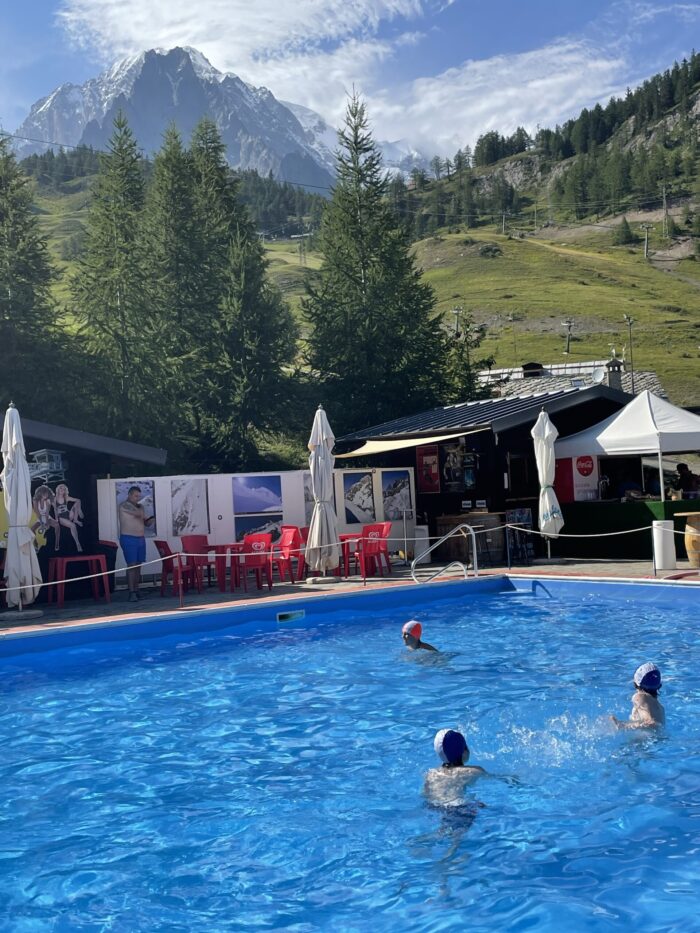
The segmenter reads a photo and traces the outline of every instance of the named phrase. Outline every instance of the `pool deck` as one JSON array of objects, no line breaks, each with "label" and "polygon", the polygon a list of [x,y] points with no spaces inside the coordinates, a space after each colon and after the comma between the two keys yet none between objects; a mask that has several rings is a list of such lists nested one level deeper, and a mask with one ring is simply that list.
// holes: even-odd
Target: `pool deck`
[{"label": "pool deck", "polygon": [[[83,627],[93,624],[103,626],[111,621],[123,621],[129,618],[142,618],[179,610],[178,596],[161,595],[158,584],[143,584],[141,589],[142,599],[138,604],[128,603],[126,590],[117,588],[109,604],[90,600],[70,600],[61,609],[43,604],[36,607],[42,614],[37,618],[31,606],[24,619],[19,612],[0,612],[0,637],[22,633],[33,633],[60,628]],[[413,583],[408,567],[395,565],[391,576],[369,578],[365,584],[361,577],[329,578],[329,582],[302,583],[294,584],[275,582],[271,592],[267,587],[259,591],[251,586],[248,592],[221,593],[217,587],[205,587],[203,594],[187,593],[184,597],[184,610],[218,608],[228,604],[239,606],[281,601],[301,597],[315,598],[325,594],[380,589]],[[571,559],[536,560],[527,567],[488,567],[480,570],[480,576],[497,575],[580,577],[633,580],[638,579],[676,580],[700,587],[700,571],[691,569],[688,561],[679,561],[676,571],[661,571],[655,574],[650,560],[622,561],[579,561]],[[419,567],[421,578],[440,569],[439,565]],[[462,574],[454,570],[439,579],[460,579]]]}]

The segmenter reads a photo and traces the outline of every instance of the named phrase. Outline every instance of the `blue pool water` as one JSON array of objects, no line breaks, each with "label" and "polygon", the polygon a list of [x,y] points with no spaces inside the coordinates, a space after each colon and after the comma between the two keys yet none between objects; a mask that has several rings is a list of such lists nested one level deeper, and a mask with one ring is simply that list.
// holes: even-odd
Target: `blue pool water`
[{"label": "blue pool water", "polygon": [[[241,628],[242,615],[216,618],[215,630],[199,635],[190,632],[83,644],[31,653],[0,657],[0,929],[17,931],[417,930],[696,930],[700,928],[700,728],[698,600],[604,587],[534,588],[482,594],[468,584],[417,588],[359,602],[336,600],[290,623]],[[421,793],[425,771],[434,765],[433,734],[445,725],[464,729],[474,762],[494,774],[467,791],[462,809],[432,809]],[[660,734],[616,733],[607,722],[609,712],[627,718],[633,669],[651,658],[663,671],[667,727]],[[413,615],[424,621],[424,636],[445,654],[410,653],[401,645],[400,625]]]}]

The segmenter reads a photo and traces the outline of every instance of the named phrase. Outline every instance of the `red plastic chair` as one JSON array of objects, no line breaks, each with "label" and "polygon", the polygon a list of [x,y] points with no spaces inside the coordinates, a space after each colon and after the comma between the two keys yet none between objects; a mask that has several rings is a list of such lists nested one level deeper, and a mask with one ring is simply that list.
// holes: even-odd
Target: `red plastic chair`
[{"label": "red plastic chair", "polygon": [[253,570],[256,576],[257,588],[262,590],[262,575],[264,570],[269,588],[272,589],[272,580],[270,554],[272,547],[272,533],[258,533],[250,535],[245,535],[243,540],[244,546],[242,566],[241,566],[243,586],[247,593],[247,579],[249,571]]},{"label": "red plastic chair", "polygon": [[178,562],[167,541],[163,540],[155,540],[154,543],[159,555],[163,559],[161,565],[161,597],[165,594],[168,579],[172,574],[172,584],[174,593],[179,590],[180,574],[180,568],[182,571],[182,584],[186,592],[192,585],[193,589],[197,584],[195,572],[191,566]]},{"label": "red plastic chair", "polygon": [[355,562],[355,573],[359,562],[361,573],[363,577],[374,575],[377,567],[381,576],[383,576],[382,565],[382,547],[383,523],[376,523],[363,526],[362,537],[358,539],[352,555]]},{"label": "red plastic chair", "polygon": [[270,556],[270,568],[272,574],[276,565],[278,570],[280,581],[285,581],[285,572],[289,573],[290,583],[295,583],[292,560],[299,560],[301,552],[301,538],[298,526],[282,525],[281,530],[281,536],[278,542],[274,545],[273,552]]},{"label": "red plastic chair", "polygon": [[208,585],[212,586],[212,569],[216,567],[215,556],[212,552],[212,546],[209,544],[207,535],[196,534],[198,535],[185,535],[181,536],[183,553],[187,555],[187,563],[195,569],[195,573],[201,578],[203,575],[203,570],[206,566],[208,575]]},{"label": "red plastic chair", "polygon": [[382,529],[380,539],[380,557],[384,559],[387,567],[388,574],[392,574],[392,567],[389,555],[389,541],[392,529],[392,522],[386,522],[380,523]]},{"label": "red plastic chair", "polygon": [[297,581],[301,581],[305,577],[306,567],[305,553],[309,532],[309,526],[305,526],[299,529],[300,539],[297,569]]}]

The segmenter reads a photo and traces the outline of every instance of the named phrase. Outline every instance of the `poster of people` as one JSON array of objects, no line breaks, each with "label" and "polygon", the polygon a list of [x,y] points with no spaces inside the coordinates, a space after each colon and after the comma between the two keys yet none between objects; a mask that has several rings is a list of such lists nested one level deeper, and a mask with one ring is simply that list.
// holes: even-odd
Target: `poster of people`
[{"label": "poster of people", "polygon": [[278,540],[281,534],[281,527],[283,520],[281,512],[280,514],[235,516],[235,538],[236,542],[242,542],[246,535],[265,533],[271,533],[273,542]]},{"label": "poster of people", "polygon": [[32,522],[30,526],[35,535],[36,542],[38,549],[46,546],[54,553],[70,554],[83,552],[83,546],[81,538],[85,517],[81,499],[71,493],[67,484],[63,482],[57,484],[53,489],[44,482],[35,488],[32,498]]},{"label": "poster of people", "polygon": [[154,517],[155,521],[146,525],[144,529],[145,537],[157,537],[157,518],[156,514],[154,482],[150,480],[140,480],[136,479],[119,481],[115,483],[117,516],[119,513],[119,506],[127,499],[129,491],[132,487],[138,487],[140,494],[139,504],[143,507],[145,520]]},{"label": "poster of people", "polygon": [[208,535],[210,530],[208,506],[207,479],[202,478],[178,478],[171,481],[172,534],[176,537],[192,534],[203,534]]},{"label": "poster of people", "polygon": [[344,503],[347,524],[362,524],[375,522],[375,509],[373,493],[372,472],[343,474]]},{"label": "poster of people", "polygon": [[440,458],[442,489],[447,492],[461,493],[465,490],[476,488],[476,455],[466,451],[464,439],[460,438],[457,442],[443,444],[440,448]]},{"label": "poster of people", "polygon": [[424,494],[440,493],[441,489],[438,449],[437,444],[416,448],[416,481],[417,491]]},{"label": "poster of people", "polygon": [[240,515],[269,512],[282,512],[281,475],[262,476],[258,475],[244,475],[232,477],[233,499],[233,508],[236,516]]},{"label": "poster of people", "polygon": [[409,519],[412,505],[409,470],[383,470],[382,475],[382,491],[384,518],[391,521],[402,520],[405,511]]}]

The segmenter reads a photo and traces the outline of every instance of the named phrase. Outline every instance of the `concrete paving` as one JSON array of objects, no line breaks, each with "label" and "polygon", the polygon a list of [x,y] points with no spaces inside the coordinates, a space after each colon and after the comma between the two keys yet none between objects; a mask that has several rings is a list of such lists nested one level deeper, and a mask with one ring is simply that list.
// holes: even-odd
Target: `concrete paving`
[{"label": "concrete paving", "polygon": [[[142,584],[140,593],[143,598],[137,604],[127,601],[127,590],[117,588],[111,602],[84,600],[68,600],[62,609],[42,604],[35,607],[43,613],[38,619],[33,613],[6,612],[0,613],[0,635],[32,630],[36,631],[91,623],[104,624],[110,620],[147,617],[153,614],[180,610],[179,598],[168,588],[165,596],[161,596],[159,584]],[[251,581],[247,594],[244,590],[221,593],[217,586],[205,587],[203,593],[188,592],[184,597],[184,610],[279,601],[302,597],[312,597],[330,593],[343,593],[401,585],[414,585],[408,567],[395,565],[391,576],[368,578],[366,584],[360,576],[345,578],[329,577],[327,581],[294,584],[275,582],[271,592],[267,587],[259,591]],[[542,575],[632,579],[655,578],[653,564],[648,560],[622,561],[580,561],[573,559],[542,559],[528,566],[482,568],[479,575],[499,575],[505,573],[538,576]],[[655,579],[679,579],[700,588],[700,571],[692,569],[687,561],[678,561],[677,570],[658,572]],[[441,570],[440,564],[419,567],[421,580]],[[458,569],[441,575],[439,579],[458,579],[463,575]]]}]

